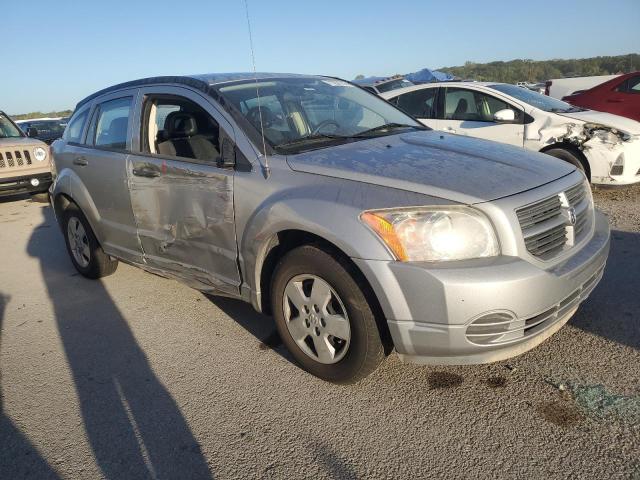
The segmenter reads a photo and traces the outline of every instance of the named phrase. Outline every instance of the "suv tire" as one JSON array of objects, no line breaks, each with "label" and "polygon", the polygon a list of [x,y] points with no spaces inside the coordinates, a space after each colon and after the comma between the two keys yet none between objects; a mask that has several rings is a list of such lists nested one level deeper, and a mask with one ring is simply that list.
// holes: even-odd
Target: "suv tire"
[{"label": "suv tire", "polygon": [[79,273],[88,278],[92,279],[96,279],[110,275],[116,271],[119,262],[107,255],[99,244],[86,218],[79,208],[75,204],[71,203],[64,211],[62,217],[62,229],[67,249],[72,262]]},{"label": "suv tire", "polygon": [[363,292],[349,271],[351,266],[339,263],[333,256],[316,246],[305,245],[289,252],[280,259],[274,271],[271,293],[271,301],[277,329],[284,344],[303,368],[315,376],[334,383],[355,383],[375,370],[384,358],[384,351],[375,316]]}]

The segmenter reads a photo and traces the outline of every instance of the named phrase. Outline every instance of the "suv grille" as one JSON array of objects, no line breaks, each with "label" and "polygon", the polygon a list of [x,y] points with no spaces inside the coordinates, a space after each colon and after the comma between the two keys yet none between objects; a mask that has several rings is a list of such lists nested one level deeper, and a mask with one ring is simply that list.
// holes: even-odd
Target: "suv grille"
[{"label": "suv grille", "polygon": [[0,169],[12,168],[21,167],[32,164],[31,156],[28,150],[15,150],[11,151],[8,150],[4,151],[0,151]]},{"label": "suv grille", "polygon": [[585,184],[580,183],[560,193],[517,209],[516,213],[522,230],[527,251],[533,255],[544,260],[549,260],[579,242],[591,226],[593,215],[590,198],[587,192]]}]

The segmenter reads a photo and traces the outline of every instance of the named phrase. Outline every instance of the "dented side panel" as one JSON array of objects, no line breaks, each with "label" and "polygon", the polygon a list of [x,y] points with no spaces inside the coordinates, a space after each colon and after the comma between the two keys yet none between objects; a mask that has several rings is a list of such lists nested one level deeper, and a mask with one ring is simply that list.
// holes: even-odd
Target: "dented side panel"
[{"label": "dented side panel", "polygon": [[[215,166],[139,156],[131,156],[127,168],[130,180],[131,200],[145,262],[151,268],[166,270],[200,290],[238,294],[240,279],[238,270],[233,205],[233,172],[220,169]],[[133,174],[134,171],[157,171],[159,175],[155,177],[143,177]]]}]

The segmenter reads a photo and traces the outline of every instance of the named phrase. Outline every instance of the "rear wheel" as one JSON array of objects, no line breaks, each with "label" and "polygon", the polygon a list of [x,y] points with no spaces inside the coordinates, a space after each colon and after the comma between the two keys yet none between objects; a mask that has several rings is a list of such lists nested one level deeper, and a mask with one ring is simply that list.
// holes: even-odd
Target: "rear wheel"
[{"label": "rear wheel", "polygon": [[570,150],[561,148],[555,148],[545,151],[544,153],[565,161],[572,164],[577,168],[584,173],[587,178],[590,178],[588,168],[584,163],[582,159],[574,152]]},{"label": "rear wheel", "polygon": [[274,272],[271,296],[276,325],[283,342],[301,366],[310,373],[328,381],[339,383],[353,383],[363,378],[376,369],[384,357],[384,351],[374,314],[362,291],[347,268],[326,252],[318,247],[307,245],[295,249],[285,255],[279,262]]},{"label": "rear wheel", "polygon": [[85,216],[75,204],[71,204],[63,211],[63,231],[65,238],[67,249],[73,264],[79,273],[88,278],[97,279],[114,273],[118,265],[118,261],[108,256],[103,250],[99,244]]}]

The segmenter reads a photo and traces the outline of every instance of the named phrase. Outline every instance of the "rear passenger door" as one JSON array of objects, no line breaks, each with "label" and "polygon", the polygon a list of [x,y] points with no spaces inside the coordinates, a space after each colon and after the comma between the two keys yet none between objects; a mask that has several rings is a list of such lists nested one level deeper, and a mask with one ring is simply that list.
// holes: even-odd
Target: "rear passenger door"
[{"label": "rear passenger door", "polygon": [[74,191],[73,196],[81,203],[81,207],[93,221],[92,225],[105,251],[128,261],[139,262],[141,258],[137,235],[127,184],[126,162],[131,146],[130,132],[137,89],[130,89],[103,96],[95,100],[91,109],[80,113],[76,121],[88,118],[88,124],[85,130],[81,123],[69,125],[65,158],[67,164],[81,180],[72,188],[83,191]]},{"label": "rear passenger door", "polygon": [[438,121],[435,114],[436,106],[436,102],[438,87],[429,87],[407,92],[398,96],[391,100],[391,102],[406,113],[415,118],[425,125],[434,129],[438,128]]},{"label": "rear passenger door", "polygon": [[237,259],[233,198],[234,169],[222,165],[222,155],[233,155],[235,140],[233,129],[207,98],[187,88],[154,86],[143,88],[136,110],[136,154],[130,156],[128,168],[131,199],[145,262],[150,268],[156,268],[185,280],[200,289],[238,294],[240,281]]},{"label": "rear passenger door", "polygon": [[[524,113],[521,109],[494,96],[478,90],[456,87],[443,87],[441,91],[444,97],[443,102],[443,107],[439,113],[438,129],[447,132],[495,141],[522,147],[524,146]],[[504,109],[512,109],[515,113],[515,121],[511,123],[498,123],[493,118],[494,113]]]}]

